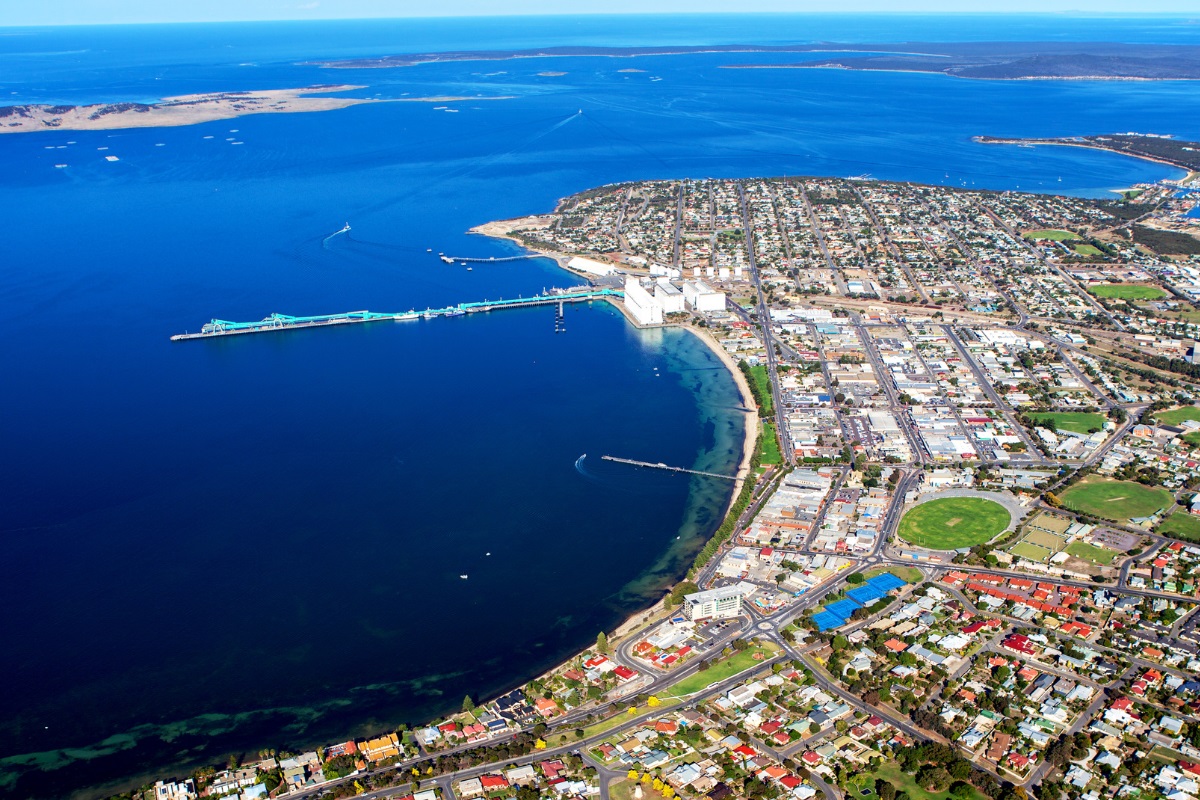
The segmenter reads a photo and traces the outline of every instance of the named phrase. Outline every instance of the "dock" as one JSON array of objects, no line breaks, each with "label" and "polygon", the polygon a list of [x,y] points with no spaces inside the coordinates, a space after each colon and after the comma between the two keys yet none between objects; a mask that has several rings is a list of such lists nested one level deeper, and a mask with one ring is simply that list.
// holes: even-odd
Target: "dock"
[{"label": "dock", "polygon": [[737,480],[736,476],[731,476],[722,474],[671,466],[661,462],[654,463],[605,455],[601,455],[602,460],[641,467],[659,469],[679,473],[684,473],[733,481]]},{"label": "dock", "polygon": [[[389,313],[373,312],[364,310],[312,316],[296,316],[274,313],[259,321],[242,322],[214,319],[203,325],[200,332],[177,334],[170,337],[171,341],[206,339],[223,336],[275,332],[330,326],[387,321],[399,322],[463,316],[469,314],[505,309],[555,305],[561,308],[562,304],[589,302],[597,300],[616,300],[623,297],[623,292],[615,289],[577,289],[553,291],[531,297],[475,301],[442,308]],[[561,322],[561,310],[555,321]]]}]

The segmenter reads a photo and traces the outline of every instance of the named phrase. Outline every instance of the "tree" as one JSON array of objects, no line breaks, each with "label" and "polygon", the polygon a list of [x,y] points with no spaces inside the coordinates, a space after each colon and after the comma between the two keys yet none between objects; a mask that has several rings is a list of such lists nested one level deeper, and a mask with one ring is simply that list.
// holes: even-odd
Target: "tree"
[{"label": "tree", "polygon": [[897,791],[894,785],[881,778],[875,780],[875,790],[880,800],[896,800]]},{"label": "tree", "polygon": [[609,652],[609,647],[607,635],[602,631],[597,635],[596,644],[596,648],[599,653],[607,655]]},{"label": "tree", "polygon": [[470,695],[465,695],[462,705],[462,711],[468,713],[473,712],[476,707]]},{"label": "tree", "polygon": [[852,573],[846,577],[846,581],[848,584],[855,585],[863,584],[865,581],[865,577],[860,573]]}]

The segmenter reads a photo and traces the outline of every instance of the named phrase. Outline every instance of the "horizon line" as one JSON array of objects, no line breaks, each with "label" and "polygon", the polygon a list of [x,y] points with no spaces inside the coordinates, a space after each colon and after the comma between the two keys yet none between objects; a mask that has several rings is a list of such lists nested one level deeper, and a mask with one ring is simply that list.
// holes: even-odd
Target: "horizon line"
[{"label": "horizon line", "polygon": [[863,16],[886,17],[913,16],[958,17],[1050,17],[1073,18],[1098,17],[1131,18],[1164,18],[1193,19],[1200,25],[1200,13],[1176,11],[1090,11],[1081,9],[1065,10],[1027,10],[1016,12],[968,10],[887,10],[804,11],[783,11],[769,10],[733,12],[727,11],[590,11],[570,13],[519,12],[482,14],[400,15],[381,16],[373,15],[334,17],[300,17],[214,20],[199,19],[166,21],[1,23],[0,29],[180,25],[230,25],[249,24],[396,21],[404,20],[423,21],[477,19],[614,17],[632,16],[649,17],[729,16],[734,17],[757,16],[794,17],[817,16]]}]

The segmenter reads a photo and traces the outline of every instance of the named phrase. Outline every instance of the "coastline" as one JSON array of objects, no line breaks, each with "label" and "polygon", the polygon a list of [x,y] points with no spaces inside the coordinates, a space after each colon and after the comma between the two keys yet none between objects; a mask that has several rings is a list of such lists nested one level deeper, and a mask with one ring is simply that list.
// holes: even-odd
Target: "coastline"
[{"label": "coastline", "polygon": [[1197,174],[1177,163],[1144,154],[1103,147],[1091,143],[1043,140],[999,139],[976,136],[972,138],[976,143],[1005,145],[1054,146],[1075,147],[1120,155],[1173,167],[1184,172],[1189,176]]}]

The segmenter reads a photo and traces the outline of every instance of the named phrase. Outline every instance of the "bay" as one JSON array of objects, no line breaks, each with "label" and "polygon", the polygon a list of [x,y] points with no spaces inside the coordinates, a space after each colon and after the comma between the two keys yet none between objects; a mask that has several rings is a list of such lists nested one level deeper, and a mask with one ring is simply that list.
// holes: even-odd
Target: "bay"
[{"label": "bay", "polygon": [[1089,195],[1178,174],[1169,168],[1087,150],[980,146],[972,135],[1045,136],[1138,129],[1200,138],[1200,106],[1187,82],[979,82],[912,74],[720,69],[723,64],[799,61],[796,56],[718,55],[439,63],[392,70],[326,70],[300,62],[438,49],[845,40],[1075,39],[1195,42],[1195,28],[1177,19],[778,16],[425,21],[0,30],[0,91],[11,103],[149,100],[180,93],[355,82],[360,97],[511,96],[515,99],[459,102],[453,115],[426,103],[379,103],[319,114],[263,115],[182,128],[101,132],[60,131],[0,137],[5,256],[0,262],[0,436],[6,456],[0,468],[0,571],[7,694],[0,701],[0,790],[13,797],[88,794],[258,747],[298,747],[421,720],[506,689],[540,672],[659,597],[718,522],[729,487],[596,463],[602,453],[732,471],[744,421],[732,381],[686,331],[636,332],[608,307],[568,308],[568,333],[555,336],[550,309],[180,344],[166,338],[216,317],[235,320],[359,309],[396,312],[577,284],[546,259],[465,269],[440,263],[433,254],[512,255],[516,247],[463,233],[480,222],[549,210],[560,196],[620,180],[796,174],[841,175]]}]

